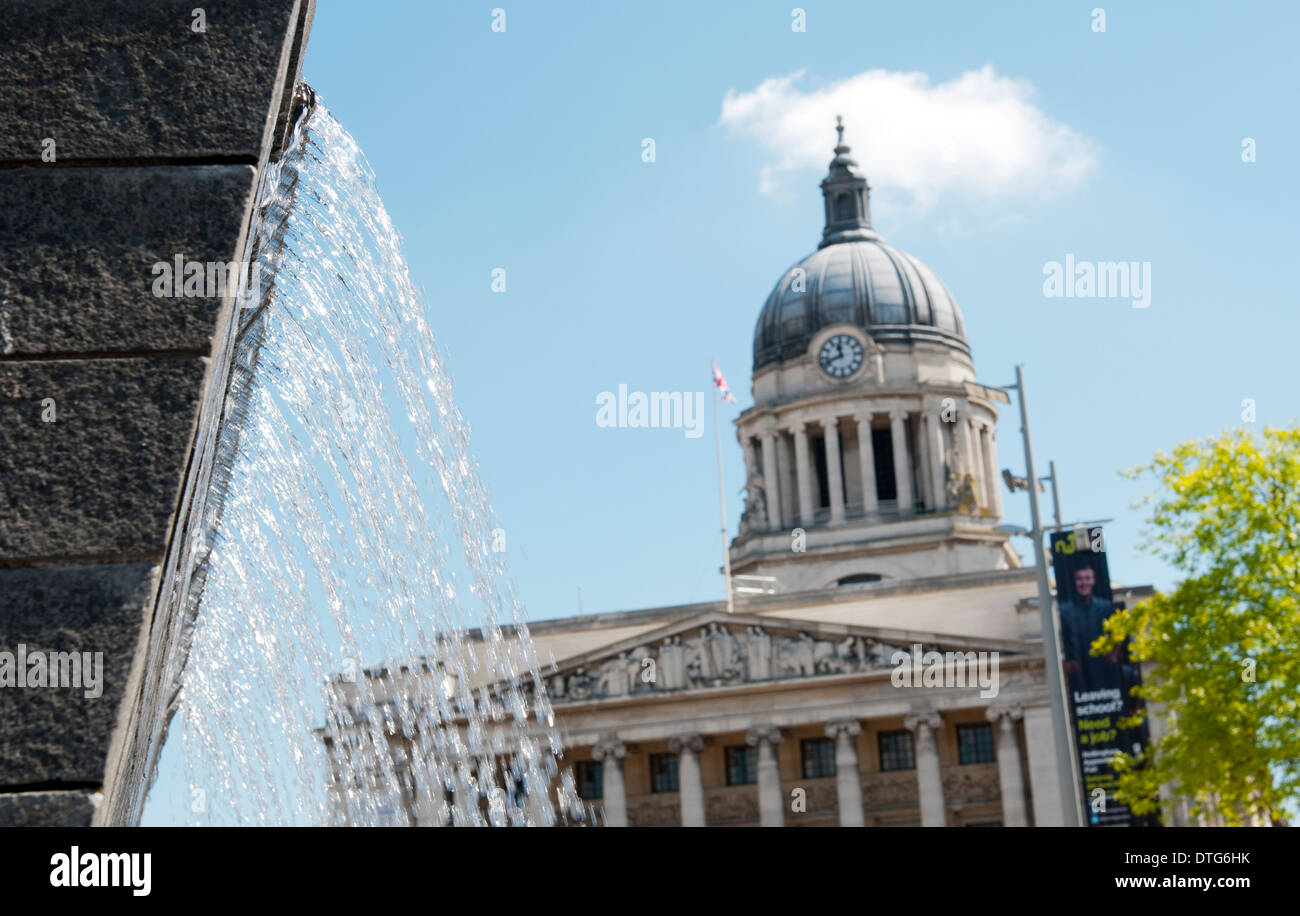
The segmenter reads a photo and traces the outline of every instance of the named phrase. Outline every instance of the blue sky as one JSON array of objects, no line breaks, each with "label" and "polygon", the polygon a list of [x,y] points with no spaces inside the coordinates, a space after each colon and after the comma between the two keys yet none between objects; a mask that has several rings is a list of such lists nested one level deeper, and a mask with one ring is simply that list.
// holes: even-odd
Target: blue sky
[{"label": "blue sky", "polygon": [[[715,599],[722,597],[713,439],[666,429],[600,429],[595,422],[597,394],[612,390],[707,391],[712,357],[747,407],[754,319],[780,273],[814,248],[821,232],[820,182],[835,139],[829,112],[844,107],[848,141],[872,185],[876,229],[937,271],[962,307],[980,381],[1002,385],[1025,363],[1039,464],[1057,460],[1067,518],[1115,518],[1108,531],[1114,580],[1170,586],[1174,572],[1139,552],[1141,516],[1130,508],[1143,488],[1116,475],[1162,448],[1240,423],[1243,398],[1255,398],[1259,424],[1295,422],[1297,313],[1291,295],[1297,213],[1296,7],[1285,4],[1106,4],[1106,32],[1093,32],[1091,4],[806,4],[806,32],[792,32],[791,4],[506,4],[506,32],[492,32],[492,5],[320,0],[304,67],[304,75],[368,154],[417,282],[429,298],[479,463],[507,538],[510,567],[534,619],[575,614],[581,584],[588,613]],[[1043,266],[1070,253],[1080,260],[1151,262],[1151,307],[1134,310],[1127,301],[1045,298]],[[741,511],[742,456],[729,427],[723,442],[731,532]],[[1014,404],[1000,419],[1000,464],[1024,472]],[[1027,524],[1027,501],[1006,495],[1007,521]],[[506,268],[507,292],[491,292],[492,269]],[[1242,140],[1255,140],[1258,161],[1242,162]],[[642,161],[642,139],[655,139],[655,162]],[[748,113],[722,118],[728,97]]]}]

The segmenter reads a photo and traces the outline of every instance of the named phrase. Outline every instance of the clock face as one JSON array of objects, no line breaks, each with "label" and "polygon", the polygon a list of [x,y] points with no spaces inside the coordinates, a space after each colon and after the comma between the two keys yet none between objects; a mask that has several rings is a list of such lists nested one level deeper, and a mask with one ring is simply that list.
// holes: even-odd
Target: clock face
[{"label": "clock face", "polygon": [[859,340],[849,334],[836,334],[824,342],[819,351],[819,363],[823,371],[832,378],[843,379],[850,377],[861,367],[864,359],[864,348]]}]

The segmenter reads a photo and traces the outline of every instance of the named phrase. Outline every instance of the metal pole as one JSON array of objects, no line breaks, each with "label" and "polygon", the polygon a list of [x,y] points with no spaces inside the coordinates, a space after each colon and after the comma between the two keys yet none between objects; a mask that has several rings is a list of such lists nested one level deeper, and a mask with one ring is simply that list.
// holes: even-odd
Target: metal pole
[{"label": "metal pole", "polygon": [[1038,480],[1034,460],[1022,365],[1016,365],[1016,386],[1019,397],[1029,495],[1045,658],[1061,793],[1063,824],[1068,827],[1084,825],[1080,800],[1080,782],[1077,772],[1078,764],[1074,751],[1063,684],[1060,641],[1055,609],[1048,580],[1038,494]]},{"label": "metal pole", "polygon": [[1052,483],[1053,503],[1054,510],[1055,526],[1058,531],[1063,528],[1059,486],[1058,481],[1057,472],[1054,460],[1049,462],[1049,472]]},{"label": "metal pole", "polygon": [[713,414],[715,430],[715,443],[720,504],[721,530],[721,540],[724,559],[724,572],[726,587],[726,609],[729,614],[734,612],[731,569],[727,539],[727,521],[721,451],[720,427],[718,417],[718,409],[719,393],[717,385],[714,385]]}]

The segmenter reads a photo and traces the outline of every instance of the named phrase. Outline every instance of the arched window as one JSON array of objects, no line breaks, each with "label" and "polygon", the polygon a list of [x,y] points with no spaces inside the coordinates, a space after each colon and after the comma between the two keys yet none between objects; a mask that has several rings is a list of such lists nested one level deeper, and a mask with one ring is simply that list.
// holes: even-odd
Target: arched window
[{"label": "arched window", "polygon": [[867,584],[882,581],[883,576],[879,574],[867,573],[848,575],[838,580],[836,584],[840,587]]},{"label": "arched window", "polygon": [[841,193],[835,197],[835,217],[836,221],[852,220],[855,216],[853,201],[850,195],[846,193]]}]

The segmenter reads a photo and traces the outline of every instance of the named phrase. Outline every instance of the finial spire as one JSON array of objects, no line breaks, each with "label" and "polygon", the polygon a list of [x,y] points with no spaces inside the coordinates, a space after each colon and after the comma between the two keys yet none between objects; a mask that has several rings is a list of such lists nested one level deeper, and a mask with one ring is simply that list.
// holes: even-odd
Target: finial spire
[{"label": "finial spire", "polygon": [[826,209],[826,222],[821,247],[840,242],[880,238],[871,227],[868,196],[870,189],[850,155],[851,149],[845,144],[843,117],[836,115],[837,143],[827,176],[821,183]]}]

